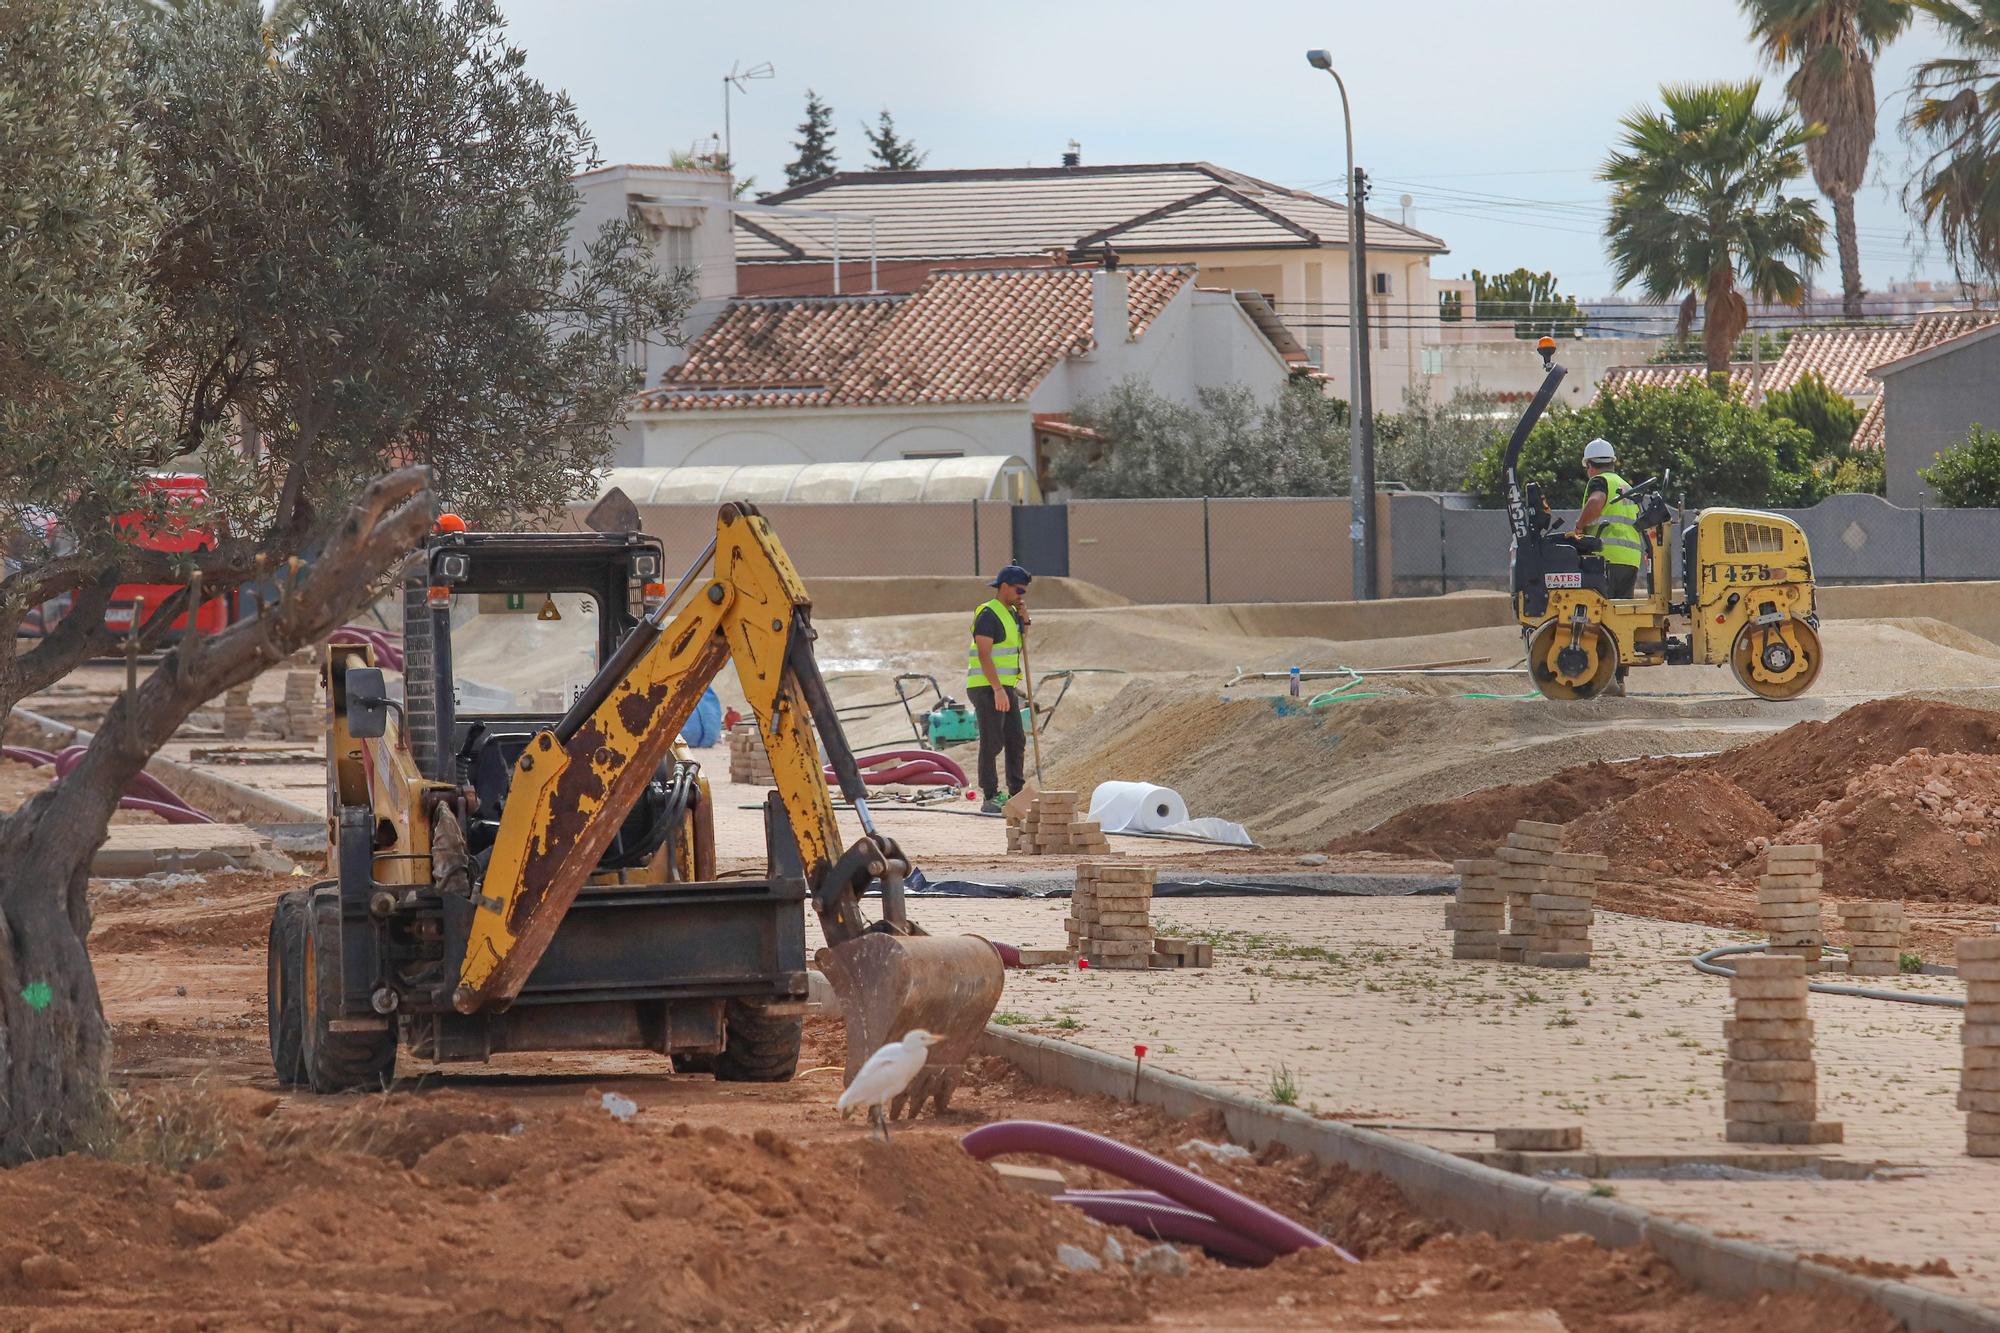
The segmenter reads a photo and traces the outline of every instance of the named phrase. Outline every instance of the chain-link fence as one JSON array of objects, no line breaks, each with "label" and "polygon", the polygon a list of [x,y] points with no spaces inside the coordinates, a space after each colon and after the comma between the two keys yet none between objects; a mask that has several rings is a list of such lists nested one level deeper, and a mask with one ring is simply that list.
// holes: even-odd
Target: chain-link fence
[{"label": "chain-link fence", "polygon": [[[775,504],[763,506],[804,576],[990,576],[1002,563],[1019,562],[1036,574],[1078,577],[1141,603],[1234,603],[1339,601],[1353,597],[1351,511],[1346,497],[1099,500],[1028,506],[991,502],[870,504]],[[1821,583],[1841,584],[2000,579],[2000,510],[1902,509],[1874,496],[1841,495],[1806,510],[1777,510],[1799,523],[1807,535]],[[1377,595],[1419,596],[1508,586],[1509,533],[1504,512],[1463,507],[1455,497],[1386,493],[1376,498]],[[712,505],[665,505],[642,509],[646,528],[667,540],[671,565],[694,554],[713,531]]]}]

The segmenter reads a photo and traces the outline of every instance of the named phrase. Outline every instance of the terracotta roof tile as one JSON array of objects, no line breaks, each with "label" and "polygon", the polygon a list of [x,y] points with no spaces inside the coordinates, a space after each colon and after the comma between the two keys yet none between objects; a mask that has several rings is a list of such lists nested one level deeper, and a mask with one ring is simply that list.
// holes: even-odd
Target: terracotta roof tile
[{"label": "terracotta roof tile", "polygon": [[1884,446],[1886,393],[1880,393],[1871,403],[1858,424],[1851,445],[1852,450],[1880,452]]},{"label": "terracotta roof tile", "polygon": [[[1647,364],[1608,367],[1600,379],[1598,393],[1599,398],[1615,393],[1627,393],[1640,388],[1671,388],[1690,381],[1700,380],[1707,374],[1702,364]],[[1738,388],[1748,388],[1751,366],[1747,363],[1733,363],[1730,368],[1731,384]]]},{"label": "terracotta roof tile", "polygon": [[691,388],[756,387],[822,387],[894,314],[902,296],[856,296],[807,300],[749,299],[732,302],[720,319],[690,346],[686,361],[666,374],[666,381]]},{"label": "terracotta roof tile", "polygon": [[[688,360],[658,388],[637,396],[640,411],[678,411],[784,407],[1021,401],[1029,396],[1063,358],[1093,350],[1091,269],[1043,267],[936,271],[913,295],[861,303],[849,297],[738,301],[690,348]],[[1192,266],[1126,266],[1129,336],[1140,338],[1174,296],[1193,282]]]},{"label": "terracotta roof tile", "polygon": [[1920,315],[1910,324],[1800,330],[1795,333],[1760,384],[1765,392],[1792,389],[1806,373],[1817,373],[1832,390],[1851,398],[1872,396],[1879,389],[1869,372],[1882,365],[1923,350],[1941,341],[1982,327],[2000,317],[1988,312],[1949,311]]}]

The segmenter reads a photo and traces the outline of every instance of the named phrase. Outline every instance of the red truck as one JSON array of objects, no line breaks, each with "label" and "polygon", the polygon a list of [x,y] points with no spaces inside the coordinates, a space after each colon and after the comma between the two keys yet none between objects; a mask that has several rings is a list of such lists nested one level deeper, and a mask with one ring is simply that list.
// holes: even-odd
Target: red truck
[{"label": "red truck", "polygon": [[[118,526],[132,533],[136,544],[145,549],[170,553],[198,551],[213,545],[214,530],[197,525],[191,518],[207,500],[206,478],[188,474],[158,474],[145,479],[146,490],[167,493],[172,514],[157,531],[146,528],[140,513],[121,515]],[[116,589],[104,616],[107,628],[121,635],[131,632],[135,607],[143,606],[142,616],[149,614],[186,585],[176,584],[121,584]],[[226,628],[235,617],[236,593],[230,592],[205,599],[197,614],[197,625],[205,634]],[[51,629],[71,607],[67,595],[42,607],[40,617],[31,616],[23,628],[28,632]],[[184,612],[172,621],[171,631],[186,631],[188,615]]]}]

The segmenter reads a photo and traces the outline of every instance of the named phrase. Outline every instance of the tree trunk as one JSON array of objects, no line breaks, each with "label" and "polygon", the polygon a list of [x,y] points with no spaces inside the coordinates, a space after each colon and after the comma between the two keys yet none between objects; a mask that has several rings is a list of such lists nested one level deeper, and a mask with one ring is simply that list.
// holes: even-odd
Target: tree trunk
[{"label": "tree trunk", "polygon": [[432,516],[426,469],[408,468],[376,480],[331,533],[318,560],[289,582],[280,607],[208,638],[189,633],[137,688],[113,703],[79,763],[60,783],[0,820],[0,1166],[65,1150],[102,1109],[109,1050],[106,1024],[85,944],[91,921],[86,897],[89,866],[128,783],[199,704],[324,636],[366,597],[373,580],[419,544]]},{"label": "tree trunk", "polygon": [[1843,317],[1857,321],[1863,318],[1863,290],[1861,277],[1857,229],[1853,196],[1851,191],[1831,194],[1833,207],[1843,290]]},{"label": "tree trunk", "polygon": [[1747,305],[1741,293],[1735,289],[1733,274],[1728,268],[1720,268],[1709,275],[1706,292],[1703,335],[1706,369],[1710,376],[1728,377],[1734,346],[1748,324]]},{"label": "tree trunk", "polygon": [[55,792],[39,794],[0,822],[0,1163],[11,1164],[65,1150],[80,1130],[103,1114],[102,1096],[109,1056],[108,1032],[84,941],[91,925],[86,890],[90,859],[105,835],[102,823],[92,831],[56,816]]}]

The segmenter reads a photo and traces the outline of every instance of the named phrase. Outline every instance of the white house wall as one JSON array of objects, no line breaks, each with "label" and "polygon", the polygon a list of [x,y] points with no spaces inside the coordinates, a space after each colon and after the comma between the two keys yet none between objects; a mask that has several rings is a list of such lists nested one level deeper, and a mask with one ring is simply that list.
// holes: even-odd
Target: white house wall
[{"label": "white house wall", "polygon": [[1028,455],[1034,443],[1028,406],[1017,404],[955,408],[807,408],[773,411],[718,410],[711,412],[671,412],[632,418],[636,444],[620,443],[618,465],[654,467],[880,461],[916,456],[959,455],[967,456]]},{"label": "white house wall", "polygon": [[1125,338],[1102,342],[1090,355],[1068,359],[1041,383],[1031,396],[1029,406],[1037,413],[1067,413],[1130,378],[1143,380],[1165,399],[1192,404],[1198,389],[1242,384],[1263,400],[1275,395],[1288,377],[1288,365],[1229,293],[1198,290],[1190,283],[1170,299],[1136,342]]}]

